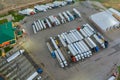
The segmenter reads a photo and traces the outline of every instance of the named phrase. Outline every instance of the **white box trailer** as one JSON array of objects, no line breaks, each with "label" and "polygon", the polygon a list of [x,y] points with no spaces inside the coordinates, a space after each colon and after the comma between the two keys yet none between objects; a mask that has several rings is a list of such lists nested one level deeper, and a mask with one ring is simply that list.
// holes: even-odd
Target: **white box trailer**
[{"label": "white box trailer", "polygon": [[88,37],[88,38],[85,39],[85,40],[87,43],[91,48],[92,49],[94,49],[94,51],[98,52],[99,50],[98,46],[94,43],[92,39]]},{"label": "white box trailer", "polygon": [[57,51],[56,50],[54,51],[58,61],[61,67],[64,68],[65,67]]},{"label": "white box trailer", "polygon": [[75,35],[73,30],[69,31],[71,32],[71,34],[73,37],[75,41],[74,42],[78,41],[79,40],[76,35]]},{"label": "white box trailer", "polygon": [[58,37],[64,47],[68,46],[67,45],[63,39],[59,34]]},{"label": "white box trailer", "polygon": [[90,57],[91,56],[91,52],[87,45],[82,41],[81,42],[85,49],[87,54],[87,57]]},{"label": "white box trailer", "polygon": [[82,29],[80,29],[80,31],[85,38],[88,37],[88,36],[84,30]]},{"label": "white box trailer", "polygon": [[89,37],[94,34],[86,25],[82,25],[85,27],[83,28],[85,32],[86,32]]},{"label": "white box trailer", "polygon": [[81,57],[81,59],[85,59],[85,58],[81,49],[78,42],[75,43],[78,48],[78,51]]},{"label": "white box trailer", "polygon": [[101,46],[101,47],[105,48],[104,41],[101,39],[95,34],[93,36],[96,40]]},{"label": "white box trailer", "polygon": [[90,37],[91,36],[90,33],[85,29],[87,28],[83,28],[83,30],[87,35],[88,36]]},{"label": "white box trailer", "polygon": [[81,41],[85,48],[86,48],[90,55],[91,57],[92,53],[91,51],[84,41]]},{"label": "white box trailer", "polygon": [[70,20],[69,16],[65,13],[67,12],[63,12],[64,17],[69,21],[70,21]]},{"label": "white box trailer", "polygon": [[111,76],[108,80],[116,80],[116,77],[115,76]]},{"label": "white box trailer", "polygon": [[69,35],[72,41],[72,43],[76,41],[73,36],[72,33],[69,33]]},{"label": "white box trailer", "polygon": [[82,33],[79,33],[75,28],[74,32],[75,30],[76,35],[78,35],[80,39],[78,40],[82,40],[83,38],[84,37],[80,34]]},{"label": "white box trailer", "polygon": [[59,25],[58,19],[55,17],[53,17],[54,21],[56,25]]},{"label": "white box trailer", "polygon": [[75,57],[78,62],[79,60],[79,59],[75,52],[71,46],[72,45],[68,44],[68,48],[73,56]]},{"label": "white box trailer", "polygon": [[70,44],[70,45],[73,49],[76,54],[76,55],[78,58],[79,61],[81,58],[79,54],[78,53],[78,52],[73,44]]},{"label": "white box trailer", "polygon": [[95,30],[87,23],[86,25],[91,31],[95,33]]},{"label": "white box trailer", "polygon": [[52,16],[52,15],[48,17],[52,24],[53,23],[55,22]]},{"label": "white box trailer", "polygon": [[81,18],[81,15],[79,11],[75,8],[73,8],[73,10],[75,13],[76,14]]},{"label": "white box trailer", "polygon": [[97,46],[90,37],[87,38],[89,41],[93,46],[94,47],[96,47]]},{"label": "white box trailer", "polygon": [[57,49],[57,51],[59,55],[65,66],[68,66],[68,64],[65,58],[60,50],[61,49]]},{"label": "white box trailer", "polygon": [[38,21],[36,21],[36,23],[38,27],[39,31],[42,30],[40,25]]},{"label": "white box trailer", "polygon": [[57,48],[58,50],[58,47],[53,38],[51,36],[50,39],[56,50]]},{"label": "white box trailer", "polygon": [[77,54],[80,61],[81,59],[81,55],[79,54],[80,52],[78,46],[77,47],[76,43],[73,43],[73,45],[78,53]]},{"label": "white box trailer", "polygon": [[42,25],[44,28],[45,30],[46,28],[46,26],[43,20],[41,20]]},{"label": "white box trailer", "polygon": [[43,27],[41,20],[38,20],[40,25],[41,29],[44,29],[44,25]]},{"label": "white box trailer", "polygon": [[46,43],[48,48],[51,54],[53,51],[53,50],[49,43],[48,42]]},{"label": "white box trailer", "polygon": [[65,34],[66,33],[62,33],[62,34],[69,45],[70,43],[71,45],[71,42]]},{"label": "white box trailer", "polygon": [[60,35],[63,40],[66,41],[65,37],[64,37],[63,33]]},{"label": "white box trailer", "polygon": [[45,20],[47,23],[50,29],[52,26],[47,18]]},{"label": "white box trailer", "polygon": [[69,16],[71,21],[75,19],[73,15],[67,10],[66,12]]},{"label": "white box trailer", "polygon": [[39,19],[38,18],[39,28],[41,30],[42,30],[41,23]]},{"label": "white box trailer", "polygon": [[34,20],[34,24],[37,32],[38,30],[39,32],[39,29],[35,21]]},{"label": "white box trailer", "polygon": [[32,80],[39,74],[36,72],[34,72],[31,76],[26,79],[27,80]]},{"label": "white box trailer", "polygon": [[71,39],[71,43],[75,42],[75,40],[71,33],[68,34],[70,41]]},{"label": "white box trailer", "polygon": [[81,47],[84,51],[84,57],[87,57],[88,56],[86,48],[85,48],[81,42],[82,41],[78,42]]},{"label": "white box trailer", "polygon": [[91,49],[95,47],[89,42],[87,38],[84,39],[85,41]]},{"label": "white box trailer", "polygon": [[61,19],[62,24],[63,23],[66,23],[66,20],[60,12],[59,14],[58,14]]},{"label": "white box trailer", "polygon": [[59,25],[61,24],[57,17],[54,17],[57,22],[58,26]]},{"label": "white box trailer", "polygon": [[16,52],[13,54],[13,55],[8,58],[7,57],[7,62],[9,62],[13,60],[19,56],[20,55],[24,53],[24,50],[20,50]]},{"label": "white box trailer", "polygon": [[35,25],[33,23],[32,26],[34,34],[38,33],[36,32]]},{"label": "white box trailer", "polygon": [[70,43],[72,43],[72,41],[71,36],[68,36],[70,35],[65,32],[66,37],[69,39]]}]

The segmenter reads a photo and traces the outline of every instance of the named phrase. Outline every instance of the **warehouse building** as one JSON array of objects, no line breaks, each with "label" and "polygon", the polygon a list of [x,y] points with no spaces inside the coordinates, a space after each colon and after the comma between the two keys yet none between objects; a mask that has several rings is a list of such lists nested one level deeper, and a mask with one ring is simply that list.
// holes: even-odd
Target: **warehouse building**
[{"label": "warehouse building", "polygon": [[8,23],[0,24],[0,47],[4,47],[3,46],[15,43],[15,35],[14,30],[12,24],[12,22],[6,22]]},{"label": "warehouse building", "polygon": [[[98,26],[96,27],[101,30],[103,32],[105,32],[115,28],[118,28],[120,24],[120,22],[112,15],[114,14],[116,14],[110,11],[112,9],[108,10],[94,14],[89,17],[91,21],[96,25],[94,26]],[[118,14],[118,13],[117,12],[117,14]]]}]

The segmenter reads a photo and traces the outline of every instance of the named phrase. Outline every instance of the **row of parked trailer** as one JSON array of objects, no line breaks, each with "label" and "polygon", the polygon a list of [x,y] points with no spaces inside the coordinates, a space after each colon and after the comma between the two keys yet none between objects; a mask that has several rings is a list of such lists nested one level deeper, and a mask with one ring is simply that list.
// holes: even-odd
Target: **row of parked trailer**
[{"label": "row of parked trailer", "polygon": [[[65,57],[63,55],[65,54],[70,55],[70,58],[72,62],[83,61],[84,59],[89,57],[93,55],[93,53],[98,52],[100,48],[106,48],[108,47],[108,43],[101,34],[97,32],[88,24],[84,24],[82,27],[82,28],[71,30],[69,32],[65,32],[60,35],[58,35],[55,37],[54,38],[50,37],[50,41],[47,44],[48,47],[51,53],[52,57],[56,58],[54,57],[56,57],[61,67],[69,66],[68,65],[69,60],[68,62]],[[63,52],[62,54],[61,49],[61,44],[67,51],[68,52]]]},{"label": "row of parked trailer", "polygon": [[81,18],[81,14],[80,13],[77,9],[73,8],[73,11],[71,12],[67,10],[67,11],[60,13],[58,13],[58,16],[56,16],[52,15],[47,17],[43,19],[39,19],[33,22],[32,26],[34,34],[35,34],[39,31],[44,30],[44,29],[49,28],[60,25],[61,24],[72,21],[76,18],[79,17]]},{"label": "row of parked trailer", "polygon": [[[27,15],[32,15],[38,12],[47,12],[45,11],[49,10],[60,7],[66,6],[68,4],[74,3],[74,1],[72,0],[66,0],[64,1],[55,1],[52,3],[48,3],[44,5],[35,5],[33,9],[31,8],[29,8],[19,11],[20,14]],[[31,14],[31,12],[32,12],[32,13]]]}]

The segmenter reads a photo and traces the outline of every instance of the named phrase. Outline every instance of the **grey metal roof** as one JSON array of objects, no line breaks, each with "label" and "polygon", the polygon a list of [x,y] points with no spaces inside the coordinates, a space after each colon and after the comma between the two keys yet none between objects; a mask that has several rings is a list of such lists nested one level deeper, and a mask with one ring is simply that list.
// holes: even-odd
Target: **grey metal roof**
[{"label": "grey metal roof", "polygon": [[90,19],[99,26],[102,30],[106,31],[106,29],[113,28],[111,27],[118,26],[119,25],[119,21],[113,17],[111,12],[107,10],[105,11],[94,14],[90,16]]}]

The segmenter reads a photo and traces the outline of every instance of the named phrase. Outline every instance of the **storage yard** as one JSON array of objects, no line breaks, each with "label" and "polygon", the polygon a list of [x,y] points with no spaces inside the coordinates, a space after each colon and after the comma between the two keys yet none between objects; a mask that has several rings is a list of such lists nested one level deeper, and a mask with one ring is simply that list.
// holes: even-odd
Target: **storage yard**
[{"label": "storage yard", "polygon": [[[38,13],[34,15],[26,17],[22,23],[24,27],[28,34],[28,38],[27,42],[22,45],[30,54],[35,62],[39,65],[42,65],[43,69],[45,69],[52,78],[54,80],[105,80],[110,76],[106,75],[109,74],[113,65],[119,61],[120,53],[120,49],[119,51],[120,45],[120,39],[119,41],[117,37],[113,42],[109,42],[110,46],[109,47],[104,43],[107,41],[111,41],[103,34],[99,33],[100,31],[96,29],[96,27],[88,20],[91,15],[96,13],[100,11],[98,10],[97,10],[90,6],[93,6],[88,4],[87,8],[84,4],[80,3],[74,3],[76,4],[69,5],[51,10],[49,10],[45,12]],[[63,12],[70,11],[71,14],[75,17],[74,13],[73,12],[73,8],[74,8],[80,12],[81,16],[82,17],[78,17],[73,20],[69,21],[69,19],[65,18],[66,21],[63,25],[64,19],[62,21],[62,17],[60,20],[59,12],[60,14],[61,12],[64,17]],[[50,27],[44,23],[47,18],[51,24],[53,23],[52,28]],[[36,27],[36,26],[40,26],[43,25],[43,27],[38,27],[38,31]],[[47,44],[49,46],[49,50],[47,46]],[[58,20],[55,18],[57,16]],[[54,20],[58,22],[51,21]],[[59,23],[59,20],[61,24],[57,24]],[[42,28],[47,28],[45,29],[40,29]],[[61,68],[61,67],[65,67],[66,68]],[[50,18],[52,18],[51,20],[50,22]],[[23,22],[25,21],[26,23]]]},{"label": "storage yard", "polygon": [[[73,62],[84,61],[84,59],[91,57],[93,54],[98,52],[100,48],[106,48],[108,47],[108,43],[100,33],[95,31],[89,24],[84,24],[82,27],[84,28],[79,27],[76,29],[68,31],[70,32],[65,32],[59,35],[52,38],[53,37],[50,37],[50,41],[49,39],[47,43],[48,48],[50,51],[51,55],[53,58],[57,58],[58,62],[60,66],[61,67],[63,68],[69,65],[69,63]],[[64,56],[65,55],[67,56]]]},{"label": "storage yard", "polygon": [[0,72],[5,78],[6,80],[10,79],[8,80],[29,80],[33,79],[31,80],[37,80],[35,79],[41,78],[42,75],[41,74],[43,71],[40,72],[40,75],[37,71],[37,69],[40,67],[38,66],[33,62],[30,61],[33,61],[28,59],[29,57],[26,52],[23,51],[25,50],[19,50],[17,51],[12,55],[7,56],[6,59],[2,58],[0,58]]}]

